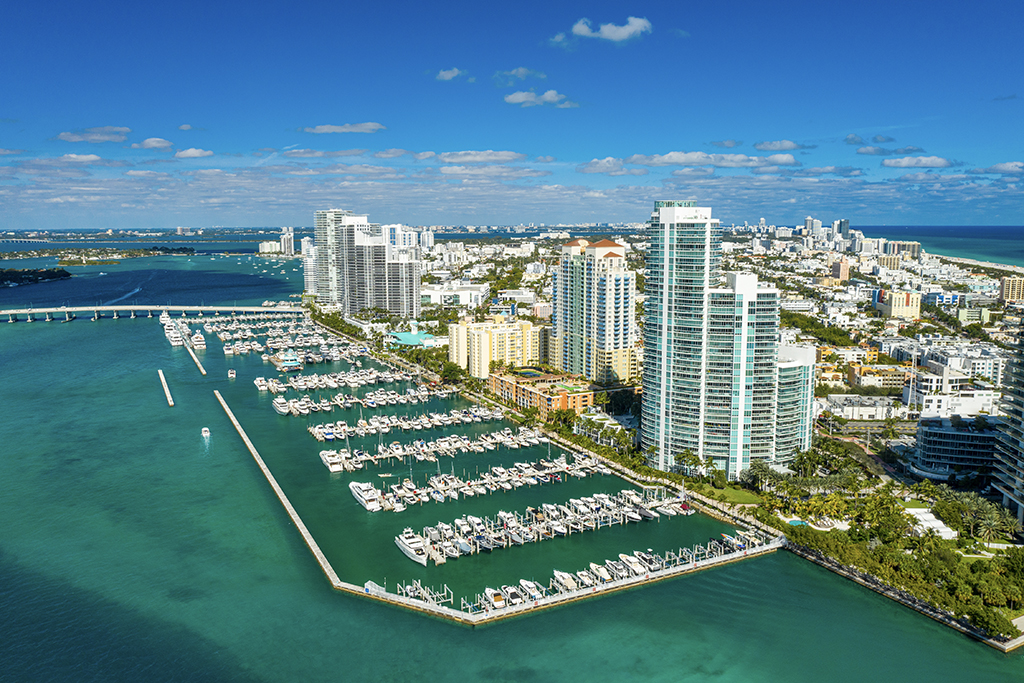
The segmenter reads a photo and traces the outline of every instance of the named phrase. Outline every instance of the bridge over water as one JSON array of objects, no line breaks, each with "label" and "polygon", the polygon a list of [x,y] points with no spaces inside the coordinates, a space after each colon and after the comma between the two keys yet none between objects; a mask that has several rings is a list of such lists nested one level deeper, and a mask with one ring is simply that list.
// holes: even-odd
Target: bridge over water
[{"label": "bridge over water", "polygon": [[226,305],[212,306],[207,305],[195,306],[120,304],[122,305],[87,306],[35,307],[0,310],[0,316],[6,315],[10,324],[23,319],[29,323],[39,319],[47,321],[62,318],[66,321],[74,319],[80,314],[92,314],[91,319],[96,320],[105,317],[116,319],[123,317],[152,317],[166,311],[171,315],[179,317],[214,315],[247,315],[265,313],[290,314],[299,313],[303,311],[300,305],[288,306],[239,306]]}]

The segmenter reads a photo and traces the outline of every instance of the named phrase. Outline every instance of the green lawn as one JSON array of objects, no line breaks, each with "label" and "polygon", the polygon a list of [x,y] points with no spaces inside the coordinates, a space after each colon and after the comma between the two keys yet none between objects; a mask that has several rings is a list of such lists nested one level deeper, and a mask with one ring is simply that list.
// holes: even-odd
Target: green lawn
[{"label": "green lawn", "polygon": [[727,502],[737,504],[755,504],[761,502],[761,498],[754,492],[744,489],[726,488],[722,490],[712,489],[711,495],[716,498],[723,493]]},{"label": "green lawn", "polygon": [[926,503],[916,499],[912,499],[907,501],[900,501],[900,504],[906,508],[910,509],[927,508],[930,506]]}]

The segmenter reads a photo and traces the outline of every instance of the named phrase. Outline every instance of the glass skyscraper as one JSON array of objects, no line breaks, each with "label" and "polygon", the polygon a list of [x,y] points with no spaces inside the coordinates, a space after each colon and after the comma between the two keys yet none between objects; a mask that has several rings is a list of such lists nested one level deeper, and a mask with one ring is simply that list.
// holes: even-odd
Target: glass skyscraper
[{"label": "glass skyscraper", "polygon": [[995,486],[1003,495],[1003,504],[1013,511],[1024,524],[1024,331],[1018,338],[1015,353],[1004,374],[1004,388],[1002,410],[1004,414],[1003,423],[997,444],[997,459],[996,466],[998,478],[994,482]]},{"label": "glass skyscraper", "polygon": [[711,218],[711,209],[683,201],[658,201],[648,225],[648,245],[644,338],[644,367],[641,439],[651,465],[664,470],[676,469],[678,457],[688,450],[734,479],[756,459],[775,460],[778,383],[779,294],[776,289],[760,285],[752,273],[721,273],[720,221]]}]

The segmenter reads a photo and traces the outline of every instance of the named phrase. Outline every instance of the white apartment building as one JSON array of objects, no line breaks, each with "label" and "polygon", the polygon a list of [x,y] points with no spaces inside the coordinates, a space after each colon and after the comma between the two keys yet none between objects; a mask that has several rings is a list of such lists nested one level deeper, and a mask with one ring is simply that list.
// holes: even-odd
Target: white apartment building
[{"label": "white apartment building", "polygon": [[386,232],[379,224],[369,224],[366,214],[356,214],[346,210],[319,210],[315,214],[315,230],[317,294],[319,303],[337,308],[345,317],[368,308],[380,308],[407,318],[417,318],[420,311],[420,279],[421,267],[417,242],[414,238],[409,245],[408,231],[400,226],[389,226]]},{"label": "white apartment building", "polygon": [[953,415],[971,415],[986,414],[995,415],[999,413],[1000,392],[990,385],[979,385],[972,382],[969,376],[947,367],[941,367],[937,373],[919,369],[914,371],[910,380],[903,388],[903,403],[908,406],[917,406],[922,418],[938,417],[947,418]]}]

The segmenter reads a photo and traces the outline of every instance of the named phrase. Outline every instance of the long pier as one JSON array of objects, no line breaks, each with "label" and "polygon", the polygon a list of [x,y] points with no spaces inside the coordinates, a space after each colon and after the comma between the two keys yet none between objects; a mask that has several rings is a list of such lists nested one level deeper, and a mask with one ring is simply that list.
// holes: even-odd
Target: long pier
[{"label": "long pier", "polygon": [[247,315],[265,313],[292,314],[304,311],[300,305],[290,306],[199,306],[122,304],[118,305],[35,307],[0,310],[0,316],[6,315],[10,323],[19,322],[19,316],[23,316],[25,321],[31,322],[41,315],[46,322],[61,317],[66,321],[74,319],[80,314],[92,313],[92,319],[96,320],[105,317],[116,319],[124,315],[133,318],[143,316],[154,317],[152,313],[166,311],[173,316],[186,317],[191,313],[200,317],[206,315]]},{"label": "long pier", "polygon": [[158,375],[162,385],[169,407],[173,407],[174,403],[165,377],[162,369],[158,370]]},{"label": "long pier", "polygon": [[413,596],[406,588],[400,588],[404,594],[392,593],[373,581],[368,581],[362,587],[341,580],[292,505],[240,424],[219,392],[215,390],[214,394],[287,513],[334,589],[343,592],[364,597],[463,625],[473,627],[516,617],[598,596],[635,588],[717,566],[776,551],[785,545],[785,537],[779,537],[767,543],[750,548],[704,557],[691,555],[674,566],[571,591],[561,591],[546,595],[538,600],[496,610],[457,609],[444,603],[452,601],[450,589],[436,591],[420,586]]}]

